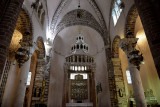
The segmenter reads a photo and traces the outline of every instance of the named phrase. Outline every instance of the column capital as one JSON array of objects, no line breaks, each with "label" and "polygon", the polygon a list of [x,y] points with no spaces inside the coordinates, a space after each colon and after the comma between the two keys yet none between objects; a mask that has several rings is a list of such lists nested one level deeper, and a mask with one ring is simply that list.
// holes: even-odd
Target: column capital
[{"label": "column capital", "polygon": [[120,40],[119,47],[126,53],[127,57],[131,51],[134,50],[138,40],[138,38],[128,37],[130,38],[124,38]]},{"label": "column capital", "polygon": [[121,38],[119,46],[126,54],[128,58],[128,61],[132,64],[137,67],[138,71],[140,69],[140,65],[143,60],[143,57],[141,53],[140,55],[140,51],[135,49],[136,43],[137,45],[138,38],[131,37],[127,37],[122,39]]}]

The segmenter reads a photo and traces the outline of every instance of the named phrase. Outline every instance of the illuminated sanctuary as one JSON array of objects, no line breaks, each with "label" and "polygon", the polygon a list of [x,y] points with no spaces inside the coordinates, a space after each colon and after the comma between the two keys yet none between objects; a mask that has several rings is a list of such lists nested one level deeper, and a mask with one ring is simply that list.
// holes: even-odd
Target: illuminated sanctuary
[{"label": "illuminated sanctuary", "polygon": [[160,105],[160,54],[160,0],[78,0],[0,0],[0,107],[159,107]]}]

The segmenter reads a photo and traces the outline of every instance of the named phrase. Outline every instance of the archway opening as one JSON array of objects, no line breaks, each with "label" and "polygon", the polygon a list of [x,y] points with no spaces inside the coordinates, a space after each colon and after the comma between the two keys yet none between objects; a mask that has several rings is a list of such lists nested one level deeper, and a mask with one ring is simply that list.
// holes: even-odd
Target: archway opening
[{"label": "archway opening", "polygon": [[[55,39],[53,49],[53,58],[51,61],[52,65],[51,68],[50,75],[51,75],[50,79],[52,79],[49,81],[55,81],[50,84],[50,89],[55,89],[51,91],[50,90],[49,98],[51,97],[55,100],[49,101],[49,105],[62,106],[62,101],[64,92],[63,88],[64,82],[64,74],[65,76],[64,69],[65,57],[71,55],[71,49],[72,45],[74,47],[73,50],[77,48],[77,46],[73,45],[75,42],[78,35],[77,28],[80,27],[81,27],[81,33],[84,37],[83,40],[88,44],[87,48],[88,54],[94,57],[95,59],[96,65],[95,78],[95,85],[97,85],[99,81],[100,82],[103,90],[102,93],[98,94],[98,99],[99,97],[98,104],[101,106],[106,105],[110,105],[110,96],[108,96],[109,94],[108,84],[108,80],[107,78],[108,72],[106,72],[107,68],[106,60],[105,48],[103,40],[101,36],[98,32],[91,28],[86,26],[82,26],[78,25],[80,26],[73,26],[67,27],[64,29],[59,33],[58,34]],[[75,61],[79,61],[83,62],[83,60],[79,60],[79,56],[78,59],[76,56]],[[92,60],[86,60],[86,62],[92,62]],[[71,61],[73,60],[71,59],[67,59]],[[75,67],[72,68],[75,69]]]}]

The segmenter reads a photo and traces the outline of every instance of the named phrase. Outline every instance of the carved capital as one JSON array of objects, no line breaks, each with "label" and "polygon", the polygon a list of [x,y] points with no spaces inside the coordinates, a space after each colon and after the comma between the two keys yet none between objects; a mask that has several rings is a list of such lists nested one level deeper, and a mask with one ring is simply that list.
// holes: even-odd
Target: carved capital
[{"label": "carved capital", "polygon": [[119,47],[126,53],[127,57],[131,51],[134,50],[138,40],[138,38],[124,38],[120,40]]}]

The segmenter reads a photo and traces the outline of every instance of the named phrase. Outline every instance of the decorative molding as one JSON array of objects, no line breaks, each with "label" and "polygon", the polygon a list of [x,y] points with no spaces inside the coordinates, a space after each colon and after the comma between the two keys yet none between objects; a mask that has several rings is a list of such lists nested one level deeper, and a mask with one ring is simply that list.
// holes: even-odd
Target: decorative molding
[{"label": "decorative molding", "polygon": [[[102,28],[93,16],[88,12],[84,10],[80,9],[76,9],[76,10],[71,11],[65,15],[61,21],[57,26],[55,32],[55,34],[59,33],[60,31],[66,27],[77,25],[81,25],[88,26],[94,29],[102,35],[103,35],[104,30]],[[77,18],[77,11],[82,13],[82,17],[81,18]]]},{"label": "decorative molding", "polygon": [[97,4],[94,0],[88,0],[88,1],[93,8],[95,12],[99,19],[101,27],[106,31],[107,31],[107,28],[105,24],[106,24],[102,14]]},{"label": "decorative molding", "polygon": [[61,13],[63,9],[66,5],[69,0],[61,0],[61,2],[55,12],[54,16],[53,16],[50,29],[52,29],[52,32],[54,32],[55,27],[60,14],[61,14]]},{"label": "decorative molding", "polygon": [[[100,22],[99,24],[103,30],[103,35],[104,33],[103,37],[104,36],[103,38],[105,42],[105,44],[106,44],[110,43],[109,38],[110,37],[104,37],[107,36],[107,28],[105,24],[105,21],[101,12],[99,8],[98,7],[98,6],[94,0],[88,0],[88,1],[93,8],[96,14],[97,15]],[[56,25],[60,25],[56,23],[58,22],[57,21],[59,17],[59,16],[61,13],[64,7],[66,6],[67,2],[69,2],[69,0],[62,0],[57,9],[52,19],[51,25],[50,29],[52,30],[52,34],[56,28],[57,30]],[[85,22],[79,22],[80,25],[84,25],[82,24],[80,24]]]}]

